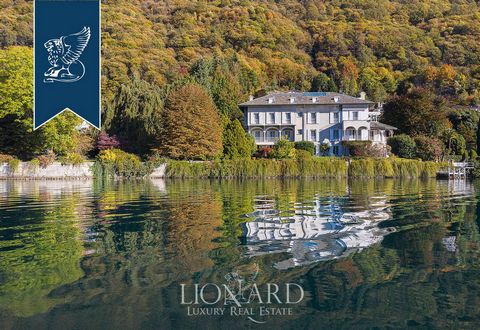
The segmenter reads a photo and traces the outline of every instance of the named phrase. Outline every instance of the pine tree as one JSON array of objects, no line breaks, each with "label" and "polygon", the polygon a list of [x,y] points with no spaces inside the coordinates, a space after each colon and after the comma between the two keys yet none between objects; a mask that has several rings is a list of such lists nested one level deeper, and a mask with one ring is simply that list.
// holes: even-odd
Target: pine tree
[{"label": "pine tree", "polygon": [[162,121],[163,125],[159,139],[160,144],[159,150],[164,156],[175,159],[211,159],[220,155],[222,148],[222,129],[219,116],[212,100],[208,94],[202,87],[197,84],[188,84],[171,91],[167,98],[162,116]]}]

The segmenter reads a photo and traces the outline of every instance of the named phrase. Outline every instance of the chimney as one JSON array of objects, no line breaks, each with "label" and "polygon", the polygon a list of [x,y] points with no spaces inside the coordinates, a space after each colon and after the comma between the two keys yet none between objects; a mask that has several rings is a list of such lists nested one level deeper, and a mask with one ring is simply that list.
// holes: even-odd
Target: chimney
[{"label": "chimney", "polygon": [[362,91],[361,93],[360,91],[360,97],[358,97],[362,100],[366,100],[366,93]]},{"label": "chimney", "polygon": [[254,100],[254,96],[253,95],[249,95],[249,101],[253,101]]}]

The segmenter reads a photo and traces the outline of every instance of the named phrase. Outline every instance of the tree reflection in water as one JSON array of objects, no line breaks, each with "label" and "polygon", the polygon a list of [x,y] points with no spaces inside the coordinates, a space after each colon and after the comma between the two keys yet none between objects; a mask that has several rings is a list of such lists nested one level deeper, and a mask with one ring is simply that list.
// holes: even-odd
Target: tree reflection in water
[{"label": "tree reflection in water", "polygon": [[480,294],[478,206],[473,185],[451,186],[446,182],[409,180],[353,181],[258,180],[234,181],[193,180],[189,181],[141,181],[109,183],[19,182],[0,182],[0,319],[4,328],[176,328],[217,327],[242,328],[250,324],[248,320],[228,317],[194,319],[187,316],[179,299],[179,283],[223,283],[227,273],[234,271],[247,275],[258,268],[257,284],[299,282],[306,290],[306,299],[296,307],[294,317],[270,317],[267,326],[283,328],[315,328],[324,327],[349,328],[426,326],[431,327],[471,327],[479,324],[477,301]]}]

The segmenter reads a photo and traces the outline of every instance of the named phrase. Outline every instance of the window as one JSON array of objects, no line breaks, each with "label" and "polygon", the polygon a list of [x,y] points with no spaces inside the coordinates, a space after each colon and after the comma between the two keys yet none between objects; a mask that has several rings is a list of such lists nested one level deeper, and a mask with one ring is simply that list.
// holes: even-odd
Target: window
[{"label": "window", "polygon": [[253,131],[253,135],[256,141],[258,142],[262,142],[263,140],[263,132],[258,130],[254,130],[256,131]]},{"label": "window", "polygon": [[333,122],[335,123],[339,123],[340,121],[340,114],[339,112],[335,112],[333,115]]},{"label": "window", "polygon": [[353,113],[352,111],[352,120],[358,120],[359,116],[358,111],[354,111]]},{"label": "window", "polygon": [[310,140],[312,141],[316,141],[316,130],[310,130]]},{"label": "window", "polygon": [[333,154],[337,156],[339,155],[339,146],[334,146],[333,149]]},{"label": "window", "polygon": [[290,124],[291,122],[291,113],[285,113],[285,123]]},{"label": "window", "polygon": [[297,131],[298,136],[299,135],[303,135],[303,131],[304,130],[300,129],[298,130]]},{"label": "window", "polygon": [[334,129],[336,130],[333,130],[333,140],[339,140],[340,138],[339,130],[338,129]]},{"label": "window", "polygon": [[355,140],[355,129],[351,128],[348,128],[346,131],[346,133],[348,140]]},{"label": "window", "polygon": [[289,141],[293,141],[294,139],[293,135],[293,131],[289,129],[287,129],[282,132],[282,136],[287,138]]},{"label": "window", "polygon": [[273,142],[277,140],[278,138],[278,131],[274,130],[269,130],[267,133],[267,140],[271,142]]},{"label": "window", "polygon": [[271,124],[275,123],[275,113],[269,113],[269,122],[267,123]]},{"label": "window", "polygon": [[316,113],[310,113],[310,123],[312,124],[316,124],[317,120],[316,119]]},{"label": "window", "polygon": [[254,113],[253,120],[254,124],[260,124],[260,114],[258,113]]}]

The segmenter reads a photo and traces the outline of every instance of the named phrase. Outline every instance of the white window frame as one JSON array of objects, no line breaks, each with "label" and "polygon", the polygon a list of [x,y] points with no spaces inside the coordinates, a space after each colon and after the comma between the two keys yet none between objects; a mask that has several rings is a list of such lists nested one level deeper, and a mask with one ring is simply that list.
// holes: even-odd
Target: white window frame
[{"label": "white window frame", "polygon": [[317,116],[316,112],[310,112],[309,114],[309,118],[310,124],[317,124]]},{"label": "white window frame", "polygon": [[256,112],[257,113],[253,113],[253,124],[260,124],[260,113]]},{"label": "white window frame", "polygon": [[[270,113],[272,112],[268,113],[268,124],[275,124],[276,118],[275,113]],[[273,115],[273,119],[272,121],[272,117]]]}]

